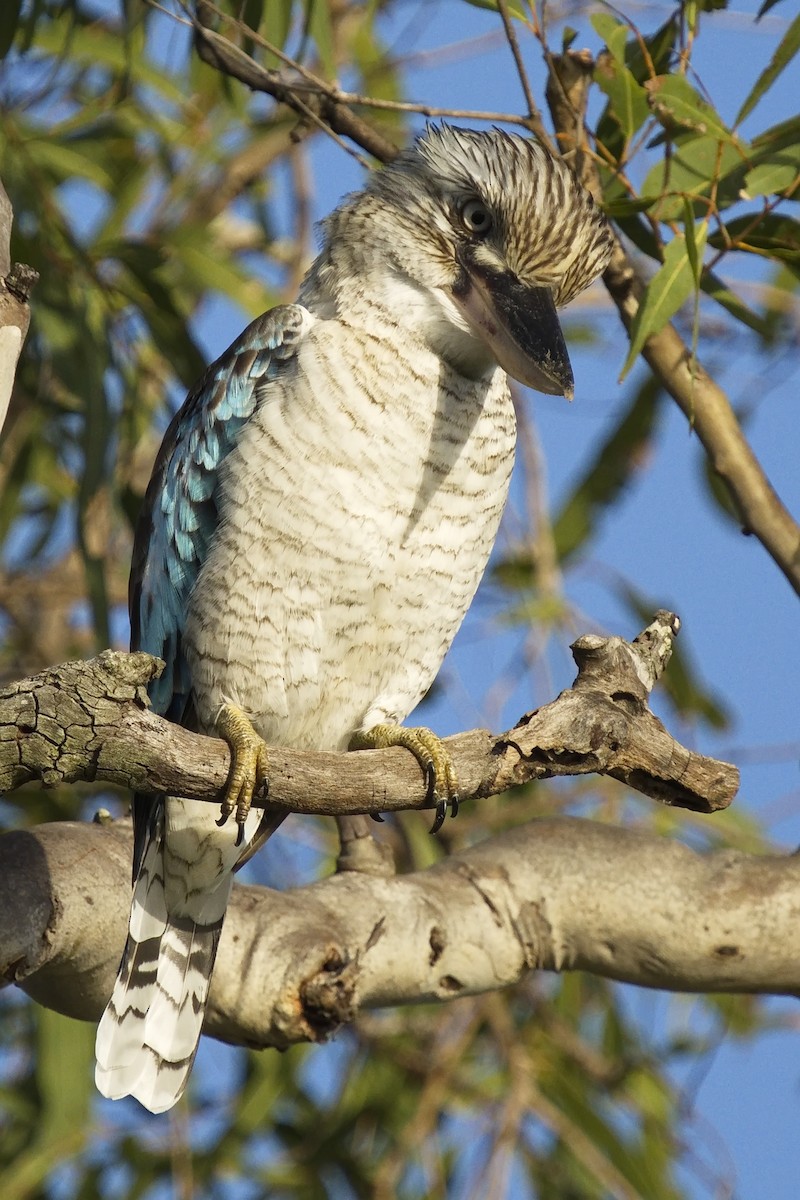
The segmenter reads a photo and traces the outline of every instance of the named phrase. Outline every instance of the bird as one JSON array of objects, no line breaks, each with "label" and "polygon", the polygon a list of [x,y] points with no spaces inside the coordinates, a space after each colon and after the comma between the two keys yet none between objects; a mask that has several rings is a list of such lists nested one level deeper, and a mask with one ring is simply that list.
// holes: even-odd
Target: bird
[{"label": "bird", "polygon": [[444,746],[431,731],[402,725],[430,687],[476,591],[494,543],[509,486],[517,434],[509,378],[545,393],[573,397],[573,375],[557,311],[604,271],[613,246],[609,222],[566,164],[537,141],[495,128],[478,131],[445,124],[431,125],[321,224],[321,249],[300,286],[298,299],[259,316],[207,370],[172,420],[159,450],[135,535],[129,594],[132,648],[158,656],[166,665],[148,691],[155,712],[192,730],[226,739],[232,755],[223,808],[174,796],[134,796],[134,886],[127,942],[113,993],[98,1027],[96,1083],[107,1098],[134,1097],[154,1114],[171,1108],[185,1089],[197,1047],[233,874],[285,815],[277,807],[251,808],[252,796],[268,784],[268,745],[329,751],[400,745],[412,752],[425,772],[438,825],[458,803],[457,781]]}]

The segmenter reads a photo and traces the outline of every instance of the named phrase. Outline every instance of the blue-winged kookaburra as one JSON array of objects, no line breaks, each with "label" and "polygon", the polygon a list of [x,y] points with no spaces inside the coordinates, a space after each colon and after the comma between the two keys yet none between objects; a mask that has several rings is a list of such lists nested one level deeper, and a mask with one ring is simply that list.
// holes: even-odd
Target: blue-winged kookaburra
[{"label": "blue-winged kookaburra", "polygon": [[399,727],[431,685],[481,579],[503,511],[514,457],[515,421],[507,376],[550,394],[572,395],[572,372],[556,312],[603,271],[612,241],[605,219],[568,168],[531,139],[434,126],[324,222],[323,246],[294,304],[278,307],[254,321],[206,373],[172,421],[158,456],[136,537],[130,591],[132,645],[165,659],[166,669],[150,690],[154,710],[195,730],[224,737],[231,745],[232,767],[222,817],[211,805],[165,796],[135,798],[135,883],[129,935],[119,975],[97,1035],[97,1084],[107,1097],[133,1096],[154,1113],[171,1107],[183,1091],[195,1053],[234,869],[280,818],[248,806],[269,773],[265,743],[312,749],[406,745],[432,778],[439,823],[456,791],[447,755],[432,734]]}]

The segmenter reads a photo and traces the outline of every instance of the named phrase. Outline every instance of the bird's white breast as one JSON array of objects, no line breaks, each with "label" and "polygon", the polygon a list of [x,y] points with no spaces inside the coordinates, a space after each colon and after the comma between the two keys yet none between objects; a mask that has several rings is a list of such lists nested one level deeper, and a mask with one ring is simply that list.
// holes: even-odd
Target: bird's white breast
[{"label": "bird's white breast", "polygon": [[385,313],[351,325],[341,320],[317,320],[302,342],[296,359],[242,432],[221,476],[221,523],[190,600],[184,637],[201,723],[210,729],[219,704],[228,699],[245,709],[266,741],[314,748],[344,748],[355,730],[382,720],[403,720],[429,687],[474,594],[491,550],[505,501],[513,459],[515,423],[505,375],[498,370],[481,381],[467,381]]}]

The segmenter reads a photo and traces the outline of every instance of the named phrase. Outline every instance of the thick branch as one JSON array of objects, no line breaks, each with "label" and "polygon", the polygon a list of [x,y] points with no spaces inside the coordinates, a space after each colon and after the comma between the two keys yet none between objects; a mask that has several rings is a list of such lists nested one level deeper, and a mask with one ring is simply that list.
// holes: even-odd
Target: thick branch
[{"label": "thick branch", "polygon": [[[728,806],[738,787],[738,773],[733,766],[698,755],[677,743],[646,705],[649,692],[669,657],[677,619],[665,612],[631,645],[618,638],[582,637],[572,648],[580,671],[572,687],[546,706],[524,716],[515,728],[497,737],[480,730],[448,738],[463,799],[485,797],[533,779],[602,772],[668,804],[709,812]],[[34,780],[50,786],[81,781],[102,781],[144,792],[166,792],[219,804],[229,768],[228,748],[221,740],[193,734],[154,715],[147,706],[145,687],[161,665],[149,655],[107,652],[88,662],[71,662],[0,690],[0,790],[8,791]],[[297,812],[340,815],[420,808],[430,805],[421,771],[412,756],[402,749],[360,752],[356,754],[315,753],[276,747],[270,749],[270,802]]]},{"label": "thick branch", "polygon": [[[229,1042],[261,1046],[323,1039],[363,1008],[453,998],[512,984],[532,969],[581,969],[641,985],[676,990],[800,993],[800,860],[795,856],[758,858],[726,850],[703,857],[679,843],[586,821],[565,819],[532,823],[450,858],[428,871],[391,879],[347,872],[304,889],[283,893],[235,885],[212,984],[206,1032]],[[37,1001],[78,1018],[96,1020],[109,996],[125,936],[129,898],[130,837],[118,826],[58,824],[0,838],[0,979],[17,983]]]}]

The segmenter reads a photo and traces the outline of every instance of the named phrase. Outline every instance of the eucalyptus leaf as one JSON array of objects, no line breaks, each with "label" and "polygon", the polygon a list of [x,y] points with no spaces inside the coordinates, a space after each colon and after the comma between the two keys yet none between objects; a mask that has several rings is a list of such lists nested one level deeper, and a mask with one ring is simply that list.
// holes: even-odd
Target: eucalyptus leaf
[{"label": "eucalyptus leaf", "polygon": [[707,222],[703,221],[695,230],[691,255],[687,245],[687,237],[678,233],[667,246],[662,266],[648,284],[632,325],[630,333],[631,344],[620,378],[626,376],[649,336],[660,331],[696,290],[695,272],[692,266],[693,258],[701,262],[707,236]]},{"label": "eucalyptus leaf", "polygon": [[[792,20],[774,53],[768,65],[761,74],[740,108],[734,124],[739,125],[751,112],[796,55],[800,47],[800,13]],[[766,8],[762,6],[759,16],[766,12]]]}]

